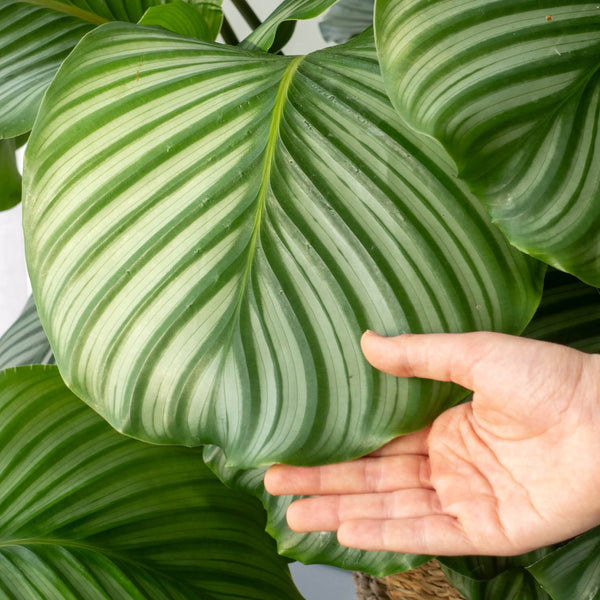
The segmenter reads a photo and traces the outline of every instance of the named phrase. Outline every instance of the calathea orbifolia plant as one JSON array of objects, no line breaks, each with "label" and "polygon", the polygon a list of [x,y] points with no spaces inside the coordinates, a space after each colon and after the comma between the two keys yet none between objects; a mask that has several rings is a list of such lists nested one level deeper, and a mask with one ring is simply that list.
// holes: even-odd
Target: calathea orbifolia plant
[{"label": "calathea orbifolia plant", "polygon": [[[241,44],[214,44],[221,17],[220,2],[173,2],[1,0],[0,39],[3,55],[0,96],[6,99],[0,133],[12,139],[33,127],[27,150],[23,187],[27,260],[39,314],[65,385],[120,432],[147,442],[206,448],[203,455],[222,480],[261,498],[268,512],[268,528],[285,556],[385,574],[415,566],[428,558],[342,549],[330,534],[293,535],[284,522],[288,499],[270,499],[262,490],[263,467],[274,462],[313,464],[356,458],[401,433],[418,429],[465,396],[465,390],[428,381],[399,380],[372,370],[363,359],[357,342],[364,328],[387,333],[489,329],[521,334],[540,302],[545,268],[538,258],[598,286],[598,217],[593,64],[598,64],[599,11],[586,4],[513,1],[389,1],[375,3],[375,26],[345,43],[300,57],[269,54],[284,22],[319,16],[334,0],[287,0]],[[561,599],[573,578],[573,562],[593,570],[595,532],[565,545],[508,561],[468,559],[445,562],[456,584],[472,598],[487,596]],[[546,291],[549,321],[531,335],[556,334],[567,308],[579,315],[568,324],[597,323],[596,291],[582,284],[549,280]],[[567,306],[551,304],[558,285]]]}]

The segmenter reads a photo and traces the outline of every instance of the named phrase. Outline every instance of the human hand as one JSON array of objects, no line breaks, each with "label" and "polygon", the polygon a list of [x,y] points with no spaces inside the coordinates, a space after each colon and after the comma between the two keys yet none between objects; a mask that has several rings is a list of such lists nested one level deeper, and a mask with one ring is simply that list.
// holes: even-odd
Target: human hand
[{"label": "human hand", "polygon": [[451,408],[439,416],[428,429],[397,438],[368,456],[354,461],[319,467],[272,466],[267,472],[264,483],[270,494],[314,496],[294,502],[287,511],[288,525],[297,532],[336,531],[341,545],[364,549],[438,555],[515,555],[571,537],[600,524],[600,355],[585,354],[564,346],[495,333],[404,335],[388,339],[368,331],[360,341],[366,358],[377,368],[398,377],[419,377],[455,382],[474,391],[473,401]]}]

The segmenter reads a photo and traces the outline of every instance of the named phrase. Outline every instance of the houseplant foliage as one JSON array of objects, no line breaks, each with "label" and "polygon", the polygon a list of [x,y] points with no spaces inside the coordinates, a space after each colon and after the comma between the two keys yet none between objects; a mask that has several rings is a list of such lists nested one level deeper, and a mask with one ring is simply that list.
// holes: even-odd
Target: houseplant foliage
[{"label": "houseplant foliage", "polygon": [[[343,550],[328,533],[297,536],[288,530],[283,514],[290,499],[270,499],[261,487],[264,465],[277,461],[309,464],[354,458],[400,434],[421,427],[466,394],[461,389],[425,381],[401,381],[373,371],[363,360],[356,341],[366,327],[388,333],[491,329],[520,334],[539,302],[545,266],[512,248],[485,212],[486,206],[513,244],[598,286],[595,167],[595,123],[579,111],[594,108],[592,63],[596,58],[597,21],[590,6],[567,18],[571,3],[545,16],[566,18],[553,40],[565,62],[535,63],[566,85],[538,101],[536,113],[518,103],[524,89],[533,100],[550,79],[520,78],[525,71],[515,68],[516,86],[501,88],[508,75],[485,57],[508,36],[504,20],[468,56],[481,52],[486,69],[473,57],[470,91],[487,94],[492,81],[508,100],[464,136],[452,123],[454,105],[441,102],[461,88],[452,86],[438,98],[433,91],[418,107],[405,65],[418,54],[423,34],[433,55],[447,32],[483,31],[502,5],[485,0],[464,3],[378,2],[375,12],[379,60],[370,30],[346,44],[299,58],[267,54],[280,28],[291,20],[315,17],[334,0],[289,0],[239,46],[212,44],[221,18],[220,1],[130,4],[127,0],[106,2],[1,0],[0,7],[0,95],[10,108],[0,115],[0,134],[10,141],[35,125],[26,157],[24,216],[29,269],[41,318],[62,375],[71,389],[120,431],[147,441],[183,445],[217,444],[204,452],[213,469],[232,487],[258,495],[268,510],[268,529],[285,555],[383,574],[420,564],[425,558]],[[568,582],[580,572],[593,572],[596,531],[563,546],[512,560],[468,559],[445,563],[451,578],[470,597],[536,599],[540,583],[555,600],[567,599]],[[51,359],[31,304],[0,345],[4,366]],[[560,310],[540,329],[568,344],[589,317],[580,315],[595,289],[569,281],[561,307],[570,309],[569,326],[559,327]],[[545,166],[544,158],[573,175],[569,185],[586,193],[569,195],[552,179],[552,212],[535,204],[533,164]],[[503,2],[513,25],[532,11],[532,27],[517,28],[514,55],[528,48],[536,57],[545,32],[537,22],[541,3]],[[419,48],[412,44],[406,23],[428,9],[440,31],[436,38],[425,19],[414,30]],[[544,238],[531,228],[554,216],[562,222]],[[578,139],[577,119],[589,125],[589,138]],[[37,330],[30,349],[16,344]],[[575,147],[571,164],[564,163],[568,145]],[[555,143],[547,152],[544,125]],[[424,62],[421,78],[438,67]],[[200,457],[199,450],[181,450],[182,456]],[[346,1],[339,8],[366,7]],[[471,112],[485,115],[473,100]]]},{"label": "houseplant foliage", "polygon": [[[383,91],[371,35],[302,58],[268,55],[269,30],[294,13],[282,11],[238,48],[193,40],[161,29],[108,22],[89,33],[65,61],[46,94],[26,151],[24,218],[28,264],[41,320],[66,383],[120,431],[151,442],[195,445],[212,442],[224,449],[231,466],[254,467],[278,461],[313,463],[358,457],[402,432],[425,426],[438,412],[460,398],[461,390],[431,382],[400,380],[375,371],[364,362],[357,341],[366,327],[386,332],[492,329],[518,333],[531,317],[539,298],[543,268],[508,246],[463,184],[453,178],[449,159],[436,143],[414,134],[396,115]],[[265,43],[263,50],[245,50]]]},{"label": "houseplant foliage", "polygon": [[273,540],[264,531],[264,514],[258,502],[225,488],[204,465],[199,452],[190,449],[154,447],[121,436],[66,388],[55,366],[34,366],[0,371],[0,463],[3,467],[0,489],[0,589],[3,597],[49,600],[150,598],[160,600],[257,598],[301,598],[290,579],[285,561],[276,555]]},{"label": "houseplant foliage", "polygon": [[597,2],[510,0],[436,1],[376,0],[375,25],[380,61],[390,98],[401,114],[414,126],[440,140],[457,164],[459,173],[488,208],[496,224],[518,248],[597,287],[600,283],[600,149],[598,134],[598,115],[600,96],[600,9]]}]

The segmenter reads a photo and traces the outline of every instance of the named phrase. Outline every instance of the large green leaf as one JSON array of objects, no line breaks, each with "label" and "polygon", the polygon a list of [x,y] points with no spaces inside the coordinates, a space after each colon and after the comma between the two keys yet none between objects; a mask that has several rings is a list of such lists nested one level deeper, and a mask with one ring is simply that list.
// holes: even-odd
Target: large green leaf
[{"label": "large green leaf", "polygon": [[40,317],[68,385],[118,429],[152,442],[189,444],[214,443],[224,449],[232,466],[252,467],[276,461],[303,463],[340,460],[364,454],[402,432],[421,427],[465,392],[432,381],[400,380],[373,370],[364,360],[357,341],[367,327],[387,333],[487,329],[520,332],[530,318],[539,299],[543,267],[510,248],[463,186],[451,176],[449,159],[437,144],[414,133],[398,119],[383,90],[371,36],[303,58],[276,56],[181,38],[158,29],[112,23],[92,31],[67,60],[48,91],[26,153],[24,222],[27,258]]},{"label": "large green leaf", "polygon": [[[149,7],[162,4],[162,0],[137,0],[133,2],[126,0],[1,0],[0,10],[0,138],[8,138],[30,131],[44,93],[62,62],[82,37],[97,25],[112,20],[137,22]],[[211,7],[213,13],[217,7],[214,0],[190,2],[202,16],[207,16]]]},{"label": "large green leaf", "polygon": [[6,210],[14,206],[20,202],[21,198],[21,176],[17,166],[15,150],[16,150],[15,139],[0,139],[0,211]]},{"label": "large green leaf", "polygon": [[488,207],[494,221],[517,247],[596,286],[600,285],[600,134],[599,126],[600,96],[600,9],[597,2],[564,0],[437,0],[377,0],[375,15],[376,37],[383,73],[392,102],[411,124],[440,140],[457,163],[459,172]]},{"label": "large green leaf", "polygon": [[575,599],[600,600],[600,528],[595,528],[585,534],[581,535],[533,565],[528,569],[551,596],[553,600],[570,600]]},{"label": "large green leaf", "polygon": [[225,454],[217,446],[206,446],[204,453],[205,462],[225,484],[236,490],[252,493],[259,498],[267,511],[268,517],[266,530],[276,540],[279,554],[307,564],[326,564],[349,570],[356,570],[366,572],[376,576],[383,576],[408,570],[427,562],[432,557],[386,552],[365,551],[344,547],[339,544],[335,533],[329,532],[296,533],[289,528],[286,519],[287,508],[296,497],[290,496],[273,497],[265,491],[263,483],[266,468],[243,470],[227,467]]},{"label": "large green leaf", "polygon": [[373,24],[373,20],[374,0],[338,0],[327,12],[319,24],[320,31],[325,40],[337,43],[342,43],[347,41],[352,37],[362,32]]},{"label": "large green leaf", "polygon": [[19,366],[37,364],[51,364],[55,362],[49,342],[45,334],[38,316],[32,295],[27,301],[20,315],[13,325],[0,337],[0,370]]},{"label": "large green leaf", "polygon": [[65,387],[55,367],[36,366],[0,372],[0,596],[32,600],[180,600],[299,599],[284,560],[276,554],[273,541],[264,531],[264,511],[256,499],[226,489],[204,465],[199,452],[187,449],[150,446],[119,435]]}]

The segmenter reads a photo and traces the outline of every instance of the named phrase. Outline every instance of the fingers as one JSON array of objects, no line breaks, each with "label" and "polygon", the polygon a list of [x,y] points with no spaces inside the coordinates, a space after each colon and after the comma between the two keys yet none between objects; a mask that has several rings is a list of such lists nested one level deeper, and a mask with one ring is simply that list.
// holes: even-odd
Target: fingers
[{"label": "fingers", "polygon": [[431,488],[429,460],[427,456],[410,454],[397,456],[368,457],[345,463],[315,467],[297,467],[281,465],[275,465],[267,471],[264,481],[266,490],[273,495],[296,495],[357,494],[375,492],[387,492],[405,488]]},{"label": "fingers", "polygon": [[295,531],[300,533],[314,531],[336,531],[343,522],[351,520],[378,519],[393,519],[410,518],[441,513],[439,500],[436,493],[429,489],[407,489],[388,493],[340,495],[313,497],[299,500],[291,504],[287,512],[287,520],[290,527]]},{"label": "fingers", "polygon": [[457,520],[451,516],[439,514],[433,514],[420,517],[388,520],[360,520],[348,521],[341,524],[338,530],[338,541],[344,546],[366,550],[400,552],[404,553],[453,556],[475,554],[479,550],[468,540]]},{"label": "fingers", "polygon": [[407,334],[394,337],[385,337],[367,330],[361,338],[361,347],[366,358],[374,367],[389,374],[400,377],[418,377],[443,381],[452,381],[472,390],[476,387],[474,381],[476,366],[479,373],[497,368],[498,359],[508,357],[515,363],[519,361],[518,356],[533,354],[540,342],[503,334],[488,332],[476,332],[460,334],[433,334],[419,335]]}]

